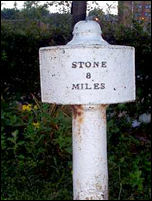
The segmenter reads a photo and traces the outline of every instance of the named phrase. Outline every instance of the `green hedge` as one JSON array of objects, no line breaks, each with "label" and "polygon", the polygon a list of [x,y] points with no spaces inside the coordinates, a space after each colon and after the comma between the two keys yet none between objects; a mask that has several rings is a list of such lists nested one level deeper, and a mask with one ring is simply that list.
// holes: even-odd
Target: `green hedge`
[{"label": "green hedge", "polygon": [[27,20],[21,23],[16,21],[17,25],[5,22],[2,22],[1,33],[1,73],[2,77],[1,81],[2,91],[6,96],[5,91],[7,90],[10,96],[13,94],[19,93],[23,95],[31,92],[34,93],[38,93],[40,90],[40,84],[39,61],[39,48],[42,47],[56,45],[61,45],[66,43],[70,37],[70,33],[67,33],[67,29],[63,27],[63,31],[62,29],[54,26],[49,28],[44,24],[40,25],[43,27],[39,27],[38,23]]}]

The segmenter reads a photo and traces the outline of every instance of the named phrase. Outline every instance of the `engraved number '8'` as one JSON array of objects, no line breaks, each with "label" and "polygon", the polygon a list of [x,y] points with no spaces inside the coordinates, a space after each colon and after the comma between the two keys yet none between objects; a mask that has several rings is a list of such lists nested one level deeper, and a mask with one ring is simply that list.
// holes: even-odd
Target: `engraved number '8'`
[{"label": "engraved number '8'", "polygon": [[91,77],[91,73],[87,73],[86,76],[87,79],[90,79]]}]

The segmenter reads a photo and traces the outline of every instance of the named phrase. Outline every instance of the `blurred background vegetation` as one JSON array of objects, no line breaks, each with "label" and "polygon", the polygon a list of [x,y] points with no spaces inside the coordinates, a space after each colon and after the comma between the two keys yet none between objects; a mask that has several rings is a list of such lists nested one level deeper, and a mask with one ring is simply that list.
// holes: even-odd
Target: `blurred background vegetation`
[{"label": "blurred background vegetation", "polygon": [[[1,73],[2,77],[1,82],[1,156],[2,160],[1,165],[1,200],[72,200],[72,145],[71,138],[72,128],[70,107],[50,104],[42,104],[40,94],[40,86],[39,57],[38,52],[40,47],[60,45],[64,45],[72,38],[71,17],[69,10],[71,5],[69,1],[55,1],[56,6],[61,6],[62,13],[50,13],[47,8],[53,4],[47,3],[43,5],[39,5],[38,1],[26,1],[23,10],[18,10],[15,4],[13,9],[8,9],[4,8],[1,13]],[[89,6],[89,17],[93,16],[98,17],[98,21],[101,25],[104,39],[111,44],[134,46],[136,51],[136,93],[137,97],[135,102],[115,105],[110,105],[107,110],[108,152],[109,180],[109,192],[110,200],[151,200],[151,156],[150,152],[151,144],[151,128],[150,123],[151,101],[151,35],[148,27],[144,28],[143,24],[133,20],[132,27],[126,27],[113,19],[114,15],[109,15],[108,21],[105,14],[100,8],[92,10]]]}]

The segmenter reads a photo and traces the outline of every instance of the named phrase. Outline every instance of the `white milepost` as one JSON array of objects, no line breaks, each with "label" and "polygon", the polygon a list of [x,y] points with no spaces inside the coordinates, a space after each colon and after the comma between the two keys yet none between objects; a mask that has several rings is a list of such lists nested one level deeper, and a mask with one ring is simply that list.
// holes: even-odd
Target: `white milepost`
[{"label": "white milepost", "polygon": [[41,48],[39,52],[40,58],[41,92],[42,102],[68,105],[72,105],[73,153],[73,184],[74,200],[108,200],[108,179],[107,156],[106,116],[106,108],[109,104],[129,102],[135,100],[135,58],[134,48],[129,46],[109,45],[101,36],[102,32],[98,23],[94,21],[80,21],[75,25],[73,33],[73,38],[67,45]]}]

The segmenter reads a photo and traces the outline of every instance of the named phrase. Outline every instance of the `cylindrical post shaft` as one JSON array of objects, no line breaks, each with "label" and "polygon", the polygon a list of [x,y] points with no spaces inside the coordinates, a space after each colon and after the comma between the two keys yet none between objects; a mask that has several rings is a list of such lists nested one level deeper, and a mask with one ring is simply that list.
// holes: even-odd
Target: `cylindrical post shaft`
[{"label": "cylindrical post shaft", "polygon": [[107,156],[107,147],[106,124],[106,105],[75,105],[71,108],[73,108],[73,117],[72,121],[73,137],[73,182],[74,200],[108,200],[108,179]]}]

